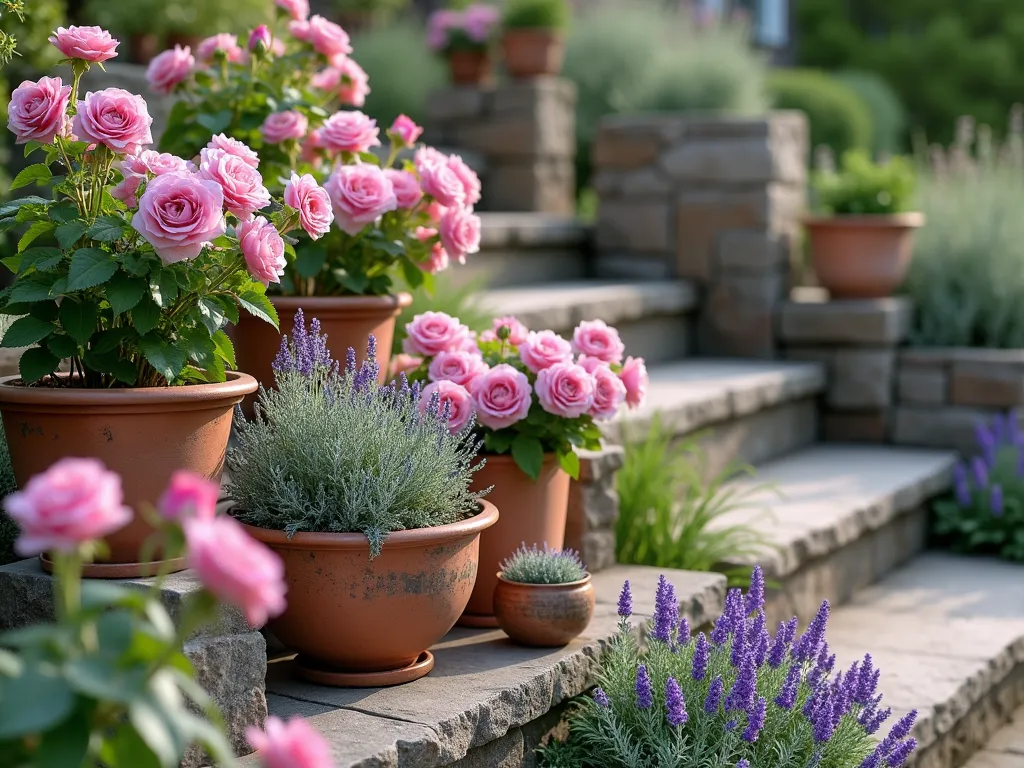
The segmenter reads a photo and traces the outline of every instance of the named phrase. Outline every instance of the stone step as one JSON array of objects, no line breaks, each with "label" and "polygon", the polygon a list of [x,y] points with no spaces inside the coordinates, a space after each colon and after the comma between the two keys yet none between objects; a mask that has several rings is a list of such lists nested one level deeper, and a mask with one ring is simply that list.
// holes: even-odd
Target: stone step
[{"label": "stone step", "polygon": [[[1007,768],[1024,766],[1024,713],[1018,712],[1013,726],[986,745],[1024,700],[1024,566],[983,558],[972,558],[932,552],[922,555],[873,586],[858,592],[848,605],[835,609],[829,622],[828,639],[839,669],[870,652],[881,675],[879,689],[884,695],[883,705],[891,707],[897,717],[914,708],[920,713],[914,733],[920,746],[909,765],[915,768]],[[984,751],[968,763],[968,759],[982,747]]]}]

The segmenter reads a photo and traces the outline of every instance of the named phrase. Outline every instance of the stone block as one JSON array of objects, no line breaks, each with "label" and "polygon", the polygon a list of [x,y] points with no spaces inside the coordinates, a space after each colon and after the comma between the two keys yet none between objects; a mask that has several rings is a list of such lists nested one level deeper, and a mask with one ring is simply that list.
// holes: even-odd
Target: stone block
[{"label": "stone block", "polygon": [[901,364],[898,369],[897,382],[897,398],[900,403],[928,405],[941,405],[947,403],[948,383],[948,375],[943,369],[934,367],[924,367]]},{"label": "stone block", "polygon": [[790,241],[788,236],[760,230],[730,230],[719,234],[717,246],[717,268],[731,271],[760,270],[783,267],[787,262]]},{"label": "stone block", "polygon": [[672,189],[671,181],[665,177],[663,173],[655,167],[647,167],[629,171],[605,169],[598,172],[593,182],[595,189],[602,198],[621,197],[633,198],[642,197],[661,197],[670,193]]},{"label": "stone block", "polygon": [[947,348],[909,348],[901,351],[901,362],[923,366],[948,365],[958,363],[971,363],[1000,366],[1019,366],[1024,367],[1024,349],[994,349],[967,347],[951,347]]},{"label": "stone block", "polygon": [[818,302],[788,301],[780,309],[780,326],[782,338],[788,343],[818,343],[864,345],[897,345],[906,339],[909,333],[912,317],[912,306],[909,300],[903,297],[868,300],[843,300]]},{"label": "stone block", "polygon": [[596,239],[598,249],[620,249],[640,251],[670,252],[672,247],[670,228],[670,206],[668,202],[645,202],[609,201],[601,205],[598,219]]},{"label": "stone block", "polygon": [[426,112],[429,122],[433,124],[442,123],[450,123],[482,117],[487,110],[490,94],[488,90],[473,86],[454,86],[435,90],[427,101]]},{"label": "stone block", "polygon": [[578,550],[589,570],[594,573],[611,566],[615,561],[615,528],[619,512],[619,500],[616,488],[616,473],[622,465],[624,452],[620,446],[609,446],[598,452],[582,451],[579,479],[571,484],[566,531],[566,546]]},{"label": "stone block", "polygon": [[823,420],[823,429],[824,439],[829,442],[886,443],[888,431],[889,415],[887,411],[839,412],[832,411],[824,413]]},{"label": "stone block", "polygon": [[602,120],[595,138],[592,153],[594,169],[634,169],[656,163],[664,148],[683,132],[683,122],[678,115],[617,115]]},{"label": "stone block", "polygon": [[506,119],[511,116],[536,115],[549,111],[559,110],[572,114],[575,108],[576,100],[576,84],[566,78],[545,76],[526,80],[503,83],[490,93],[490,113],[497,119]]},{"label": "stone block", "polygon": [[508,212],[538,212],[565,216],[575,214],[575,170],[571,160],[549,158],[515,162],[494,162],[487,175],[483,187],[482,207],[489,210]]},{"label": "stone block", "polygon": [[836,349],[832,362],[831,379],[827,396],[827,404],[833,408],[842,410],[863,409],[883,409],[891,405],[894,382],[895,349],[877,348],[855,349]]},{"label": "stone block", "polygon": [[490,158],[520,158],[551,157],[572,158],[575,152],[575,137],[574,128],[570,115],[543,115],[533,118],[528,116],[498,120],[488,119],[462,122],[455,126],[452,135],[457,145],[479,152]]},{"label": "stone block", "polygon": [[891,440],[896,444],[927,447],[955,449],[965,453],[975,453],[977,449],[974,429],[978,423],[990,421],[998,411],[975,408],[951,406],[938,407],[932,406],[913,406],[900,404],[896,409]]},{"label": "stone block", "polygon": [[719,280],[710,285],[700,321],[698,336],[698,346],[702,354],[715,356],[769,358],[774,356],[775,346],[774,316],[777,304],[782,300],[786,283],[785,274],[781,271],[765,271],[760,274],[729,274],[720,276]]},{"label": "stone block", "polygon": [[987,407],[1008,409],[1024,404],[1024,365],[1014,364],[999,364],[976,362],[958,362],[953,365],[950,380],[950,400],[954,405]]}]

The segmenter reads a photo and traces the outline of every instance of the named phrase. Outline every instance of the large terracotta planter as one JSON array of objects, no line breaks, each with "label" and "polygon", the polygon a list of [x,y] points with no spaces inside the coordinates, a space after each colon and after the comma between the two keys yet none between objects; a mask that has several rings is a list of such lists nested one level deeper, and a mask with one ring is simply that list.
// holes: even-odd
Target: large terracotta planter
[{"label": "large terracotta planter", "polygon": [[566,584],[527,584],[508,580],[498,572],[494,596],[494,609],[499,626],[514,641],[524,645],[540,647],[557,647],[564,646],[584,631],[589,624],[594,612],[595,596],[590,573],[582,580]]},{"label": "large terracotta planter", "polygon": [[505,30],[502,40],[505,69],[510,76],[517,79],[523,79],[549,75],[556,75],[561,72],[564,58],[564,37],[559,31],[548,29],[535,29],[522,28]]},{"label": "large terracotta planter", "polygon": [[[64,457],[94,457],[121,475],[126,504],[136,509],[156,503],[174,471],[184,468],[218,481],[223,469],[234,409],[244,396],[255,391],[257,382],[247,374],[229,372],[225,383],[130,389],[83,389],[20,386],[20,376],[0,378],[0,407],[16,481],[20,486]],[[106,538],[110,552],[106,560],[86,566],[85,576],[104,578],[124,578],[142,575],[143,565],[139,563],[140,546],[153,529],[137,514],[130,524]],[[181,570],[185,564],[177,562],[174,570]]]},{"label": "large terracotta planter", "polygon": [[450,74],[453,84],[460,85],[477,85],[489,82],[492,76],[492,61],[487,51],[450,51],[447,56]]},{"label": "large terracotta planter", "polygon": [[483,500],[481,513],[469,519],[440,527],[394,532],[389,535],[379,556],[370,560],[368,540],[362,534],[296,533],[290,540],[284,532],[246,526],[249,533],[276,551],[284,559],[288,606],[283,614],[269,623],[269,629],[284,645],[300,654],[297,669],[302,675],[317,682],[332,685],[365,687],[405,683],[428,673],[434,661],[426,651],[452,628],[468,601],[478,573],[480,535],[500,518],[494,505]]},{"label": "large terracotta planter", "polygon": [[889,297],[902,284],[912,258],[914,231],[925,223],[923,213],[912,212],[890,215],[811,217],[804,221],[810,245],[811,262],[820,284],[836,299],[860,299]]},{"label": "large terracotta planter", "polygon": [[493,598],[500,564],[523,544],[562,548],[564,541],[571,478],[561,468],[554,453],[545,456],[540,477],[536,482],[520,470],[509,455],[487,456],[485,466],[474,475],[473,488],[478,491],[494,486],[487,499],[503,511],[500,520],[480,537],[480,575],[459,625],[477,627],[497,627]]}]

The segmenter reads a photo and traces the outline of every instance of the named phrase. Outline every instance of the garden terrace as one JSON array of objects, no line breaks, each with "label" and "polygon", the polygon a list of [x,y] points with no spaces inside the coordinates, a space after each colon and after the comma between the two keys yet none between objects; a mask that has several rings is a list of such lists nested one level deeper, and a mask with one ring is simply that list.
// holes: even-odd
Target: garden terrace
[{"label": "garden terrace", "polygon": [[1005,726],[971,759],[965,768],[1021,768],[1024,764],[1024,706],[1015,712],[1012,721]]}]

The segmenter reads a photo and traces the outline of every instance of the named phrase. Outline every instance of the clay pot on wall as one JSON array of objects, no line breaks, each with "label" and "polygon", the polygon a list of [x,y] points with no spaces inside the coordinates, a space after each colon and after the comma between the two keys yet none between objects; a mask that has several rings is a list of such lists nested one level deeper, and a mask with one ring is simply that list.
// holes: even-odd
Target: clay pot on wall
[{"label": "clay pot on wall", "polygon": [[502,40],[505,69],[512,78],[523,79],[559,74],[562,69],[565,49],[564,36],[560,31],[540,28],[535,29],[519,28],[504,31]]},{"label": "clay pot on wall", "polygon": [[493,66],[489,53],[484,50],[458,50],[447,53],[447,59],[452,83],[456,85],[479,85],[491,82]]},{"label": "clay pot on wall", "polygon": [[590,573],[582,580],[565,584],[527,584],[507,580],[499,571],[494,593],[494,611],[499,626],[514,641],[524,645],[540,647],[557,647],[564,646],[584,631],[592,619],[595,605],[595,596]]}]

